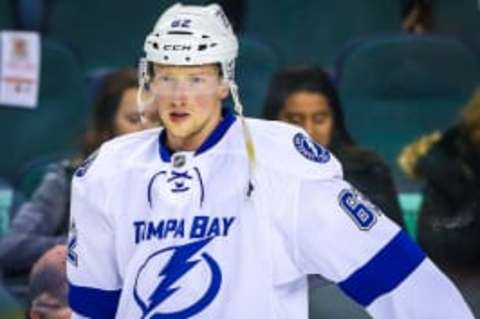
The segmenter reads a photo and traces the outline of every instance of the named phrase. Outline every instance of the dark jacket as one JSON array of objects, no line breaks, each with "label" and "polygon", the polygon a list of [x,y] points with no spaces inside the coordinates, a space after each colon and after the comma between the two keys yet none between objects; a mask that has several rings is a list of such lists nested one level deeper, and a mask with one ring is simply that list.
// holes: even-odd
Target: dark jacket
[{"label": "dark jacket", "polygon": [[415,168],[419,175],[425,179],[426,183],[423,196],[424,197],[419,222],[419,241],[421,245],[434,261],[446,266],[462,267],[480,264],[480,147],[473,145],[468,137],[458,125],[448,130],[438,142],[432,146],[428,153],[418,160]]}]

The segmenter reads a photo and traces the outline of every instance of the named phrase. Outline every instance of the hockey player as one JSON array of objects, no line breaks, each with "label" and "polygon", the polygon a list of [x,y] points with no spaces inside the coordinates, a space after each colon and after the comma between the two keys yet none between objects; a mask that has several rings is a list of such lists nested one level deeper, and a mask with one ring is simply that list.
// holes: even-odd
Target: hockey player
[{"label": "hockey player", "polygon": [[[473,318],[460,293],[400,228],[389,220],[365,198],[342,179],[342,168],[329,151],[314,143],[301,129],[285,124],[242,118],[242,109],[234,79],[234,64],[238,49],[237,39],[219,5],[202,7],[177,5],[167,9],[145,41],[146,58],[141,65],[141,106],[155,99],[163,127],[125,136],[107,143],[77,171],[73,180],[68,261],[69,299],[76,318],[220,318],[224,319],[245,318],[307,318],[307,274],[318,274],[338,284],[345,293],[364,307],[375,318]],[[237,114],[221,107],[230,90]]]}]

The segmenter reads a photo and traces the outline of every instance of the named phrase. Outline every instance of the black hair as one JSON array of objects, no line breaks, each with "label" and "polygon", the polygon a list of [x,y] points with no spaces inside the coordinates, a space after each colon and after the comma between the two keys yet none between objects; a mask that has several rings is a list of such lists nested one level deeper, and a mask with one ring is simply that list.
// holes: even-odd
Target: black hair
[{"label": "black hair", "polygon": [[333,148],[340,145],[355,145],[354,141],[346,129],[344,122],[344,118],[340,100],[335,87],[333,83],[326,72],[318,66],[297,66],[289,67],[276,73],[271,81],[267,92],[267,96],[264,104],[263,113],[264,118],[271,120],[278,120],[281,111],[285,104],[286,99],[291,95],[297,92],[303,91],[320,94],[326,97],[333,116],[333,122],[334,122],[330,148]]}]

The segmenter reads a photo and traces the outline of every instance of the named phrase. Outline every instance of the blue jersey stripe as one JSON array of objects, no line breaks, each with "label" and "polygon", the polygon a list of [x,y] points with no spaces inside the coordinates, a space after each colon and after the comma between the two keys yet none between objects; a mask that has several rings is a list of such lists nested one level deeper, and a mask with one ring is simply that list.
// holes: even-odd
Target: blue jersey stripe
[{"label": "blue jersey stripe", "polygon": [[398,286],[404,279],[408,277],[425,258],[424,252],[410,238],[404,231],[400,231],[391,241],[366,264],[355,272],[345,280],[339,283],[339,287],[349,296],[357,302],[365,307],[371,304],[375,299],[384,294],[389,292]]},{"label": "blue jersey stripe", "polygon": [[121,290],[103,290],[92,288],[76,286],[69,283],[69,303],[74,312],[83,316],[93,319],[103,319],[114,318],[116,313]]}]

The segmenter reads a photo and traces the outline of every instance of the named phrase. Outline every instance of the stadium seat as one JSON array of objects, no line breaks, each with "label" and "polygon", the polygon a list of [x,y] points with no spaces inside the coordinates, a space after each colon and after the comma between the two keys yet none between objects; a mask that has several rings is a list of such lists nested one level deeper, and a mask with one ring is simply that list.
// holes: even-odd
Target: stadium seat
[{"label": "stadium seat", "polygon": [[3,0],[1,1],[0,2],[0,30],[11,29],[13,28],[14,24],[13,13],[13,9],[10,1]]},{"label": "stadium seat", "polygon": [[4,178],[0,177],[0,238],[9,229],[10,225],[11,219],[15,214],[19,207],[25,200],[25,196],[19,191],[13,187],[12,183],[8,180]]},{"label": "stadium seat", "polygon": [[459,111],[466,103],[480,79],[480,64],[474,53],[463,44],[454,40],[436,36],[424,37],[398,34],[373,36],[355,46],[339,65],[338,76],[339,90],[345,111],[347,126],[357,141],[379,152],[395,170],[398,183],[402,175],[397,171],[396,158],[402,147],[420,135],[439,129],[444,129],[456,121]]},{"label": "stadium seat", "polygon": [[48,6],[49,0],[15,0],[15,11],[17,19],[17,28],[23,30],[28,30],[41,32],[41,33],[45,31],[45,25],[47,16]]},{"label": "stadium seat", "polygon": [[401,1],[386,1],[370,0],[362,1],[340,0],[333,1],[327,0],[309,0],[300,2],[295,0],[273,1],[267,1],[249,0],[247,4],[246,25],[246,32],[255,34],[269,40],[289,64],[312,63],[325,67],[331,65],[343,44],[351,38],[374,32],[387,31],[395,31],[401,28]]},{"label": "stadium seat", "polygon": [[239,87],[240,94],[244,108],[244,115],[252,117],[260,117],[262,112],[263,103],[271,76],[276,72],[280,64],[280,59],[274,51],[268,45],[257,39],[250,37],[244,36],[239,38],[240,46],[236,70],[236,77]]},{"label": "stadium seat", "polygon": [[[101,68],[113,68],[129,66],[136,66],[138,59],[142,54],[145,37],[153,26],[160,13],[167,7],[178,1],[172,0],[159,1],[153,0],[132,1],[128,0],[104,0],[100,1],[94,0],[52,0],[50,11],[50,18],[48,30],[50,36],[67,44],[78,54],[87,73],[94,69]],[[195,1],[191,0],[183,3],[201,3],[205,1]]]},{"label": "stadium seat", "polygon": [[10,183],[6,180],[0,177],[0,237],[8,230],[10,222],[10,210],[13,203],[13,196],[14,192],[13,188]]},{"label": "stadium seat", "polygon": [[480,53],[480,38],[479,34],[480,26],[480,5],[478,0],[457,0],[453,1],[449,0],[435,0],[432,7],[433,13],[433,24],[435,32],[444,34],[461,40],[476,51],[478,57]]},{"label": "stadium seat", "polygon": [[77,61],[71,52],[62,45],[46,40],[42,40],[41,57],[41,78],[38,107],[34,109],[24,109],[0,105],[0,138],[4,154],[0,159],[0,175],[10,178],[14,177],[23,165],[42,154],[51,153],[75,148],[81,132],[84,127],[88,111],[83,76]]},{"label": "stadium seat", "polygon": [[398,197],[401,208],[402,209],[404,222],[406,229],[412,238],[417,239],[417,227],[419,212],[423,199],[422,193],[401,193]]}]

